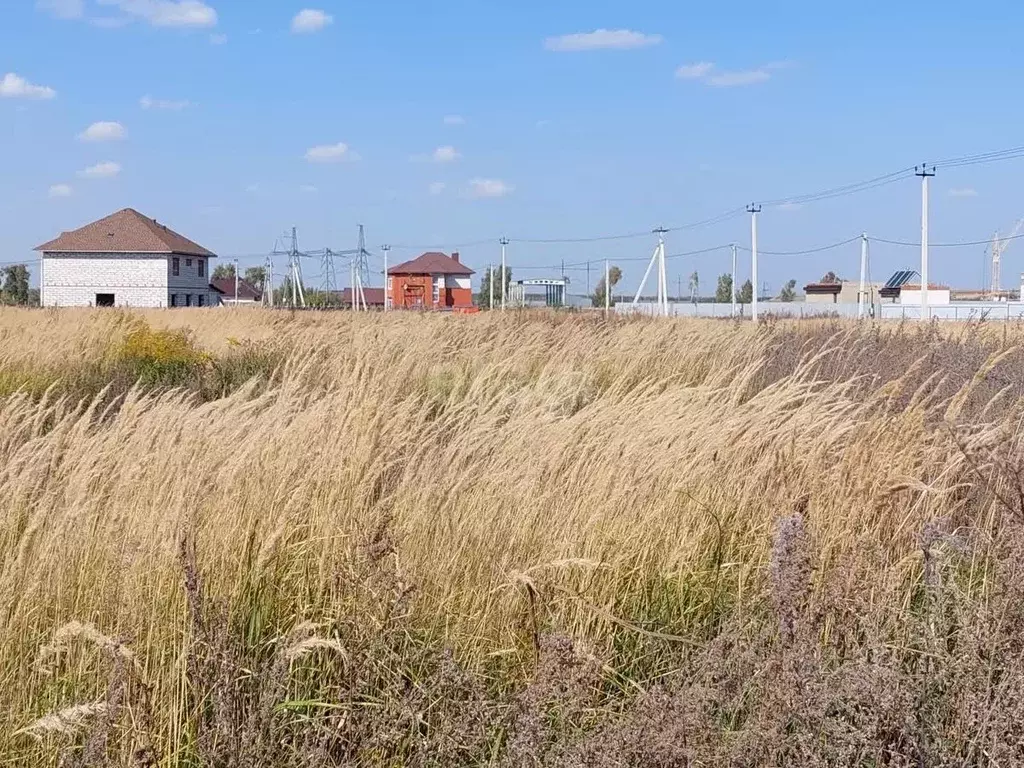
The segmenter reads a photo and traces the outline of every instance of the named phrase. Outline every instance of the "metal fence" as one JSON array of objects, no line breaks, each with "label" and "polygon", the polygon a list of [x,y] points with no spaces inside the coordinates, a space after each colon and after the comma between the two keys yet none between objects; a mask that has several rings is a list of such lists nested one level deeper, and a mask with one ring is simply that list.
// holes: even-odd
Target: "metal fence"
[{"label": "metal fence", "polygon": [[[809,317],[847,317],[856,318],[858,314],[858,304],[822,304],[799,302],[761,302],[758,307],[760,316],[772,315],[798,318]],[[734,316],[750,318],[751,314],[751,305],[736,305],[735,316],[730,303],[707,303],[675,302],[669,304],[669,312],[670,316],[687,317],[726,318]],[[622,314],[637,314],[660,315],[660,308],[656,302],[642,302],[634,306],[630,301],[616,304],[615,311]],[[874,310],[877,314],[878,308],[877,304]]]},{"label": "metal fence", "polygon": [[[931,306],[929,314],[932,319],[947,321],[1024,321],[1024,302],[961,302],[952,304]],[[764,317],[771,315],[792,318],[837,317],[856,319],[859,315],[859,305],[852,303],[761,302],[759,306],[759,316]],[[677,302],[669,304],[669,315],[679,317],[725,318],[734,316],[731,305],[726,303],[706,303]],[[920,305],[886,304],[874,303],[866,308],[866,316],[887,320],[918,320],[922,317]],[[660,308],[656,302],[641,302],[635,306],[629,301],[615,304],[615,312],[622,314],[633,314],[660,315]],[[737,305],[735,316],[748,318],[752,315],[750,305]]]}]

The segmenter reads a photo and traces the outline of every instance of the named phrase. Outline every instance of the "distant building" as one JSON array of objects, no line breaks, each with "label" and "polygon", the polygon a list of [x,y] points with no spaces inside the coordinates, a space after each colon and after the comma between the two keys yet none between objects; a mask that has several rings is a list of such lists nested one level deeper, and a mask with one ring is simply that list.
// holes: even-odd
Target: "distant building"
[{"label": "distant building", "polygon": [[42,255],[40,289],[42,306],[100,306],[165,307],[210,306],[217,303],[218,294],[209,284],[209,260],[217,257],[213,253],[156,221],[128,208],[75,230],[62,233],[59,237],[36,248]]},{"label": "distant building", "polygon": [[[928,291],[928,304],[932,306],[950,305],[951,301],[951,290],[949,286],[930,284]],[[907,284],[901,287],[899,299],[899,304],[912,305],[922,305],[922,292],[920,284]]]},{"label": "distant building", "polygon": [[807,303],[839,303],[838,298],[842,290],[842,283],[811,283],[804,286],[805,299]]},{"label": "distant building", "polygon": [[[385,299],[386,291],[382,288],[364,288],[362,292],[366,305],[368,309],[382,309],[385,305]],[[346,288],[341,291],[334,294],[342,307],[351,307],[353,303],[351,288]]]},{"label": "distant building", "polygon": [[513,306],[522,307],[562,307],[567,305],[568,288],[570,283],[569,278],[534,278],[512,281],[509,287],[509,301]]},{"label": "distant building", "polygon": [[216,293],[217,303],[226,306],[259,306],[262,302],[262,292],[243,279],[238,279],[236,296],[236,283],[234,278],[215,278],[210,280],[210,288]]},{"label": "distant building", "polygon": [[473,307],[471,276],[475,273],[460,262],[458,253],[453,253],[451,257],[439,252],[427,252],[416,258],[388,269],[386,299],[390,307],[398,309],[467,309]]},{"label": "distant building", "polygon": [[[845,280],[837,283],[812,283],[804,286],[805,299],[806,303],[821,303],[854,304],[859,303],[860,281]],[[865,283],[865,291],[867,295],[867,303],[875,303],[878,299],[883,285],[879,283]]]},{"label": "distant building", "polygon": [[[920,282],[914,283],[914,279],[920,280],[920,275],[917,271],[909,269],[895,271],[880,292],[882,298],[892,303],[921,306],[922,302],[922,290]],[[947,305],[951,303],[951,290],[949,286],[937,285],[929,282],[927,295],[929,306]]]}]

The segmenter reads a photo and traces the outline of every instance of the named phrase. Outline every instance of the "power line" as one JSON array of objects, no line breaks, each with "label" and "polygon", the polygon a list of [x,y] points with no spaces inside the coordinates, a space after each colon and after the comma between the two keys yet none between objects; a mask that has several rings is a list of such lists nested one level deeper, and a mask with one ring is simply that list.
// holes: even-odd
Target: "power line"
[{"label": "power line", "polygon": [[[758,253],[762,255],[781,256],[793,256],[813,254],[830,250],[852,243],[861,239],[858,235],[848,239],[834,243],[804,250],[790,251],[764,251],[758,248]],[[751,248],[740,245],[736,246],[741,250],[750,252]]]},{"label": "power line", "polygon": [[[929,242],[929,247],[945,247],[949,248],[958,247],[967,247],[983,245],[987,246],[991,244],[991,238],[983,240],[967,241],[952,243],[935,243]],[[867,238],[876,242],[899,246],[916,247],[920,247],[921,243],[908,241],[895,240],[873,237]],[[1024,234],[1020,234],[1010,237],[1000,238],[1000,240],[1011,240],[1024,238]]]}]

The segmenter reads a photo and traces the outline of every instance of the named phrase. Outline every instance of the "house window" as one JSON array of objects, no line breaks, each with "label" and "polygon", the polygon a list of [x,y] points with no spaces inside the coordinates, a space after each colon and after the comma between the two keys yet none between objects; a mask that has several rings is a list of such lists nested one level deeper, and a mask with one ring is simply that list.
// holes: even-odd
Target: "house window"
[{"label": "house window", "polygon": [[171,294],[170,299],[170,306],[173,307],[177,307],[178,305],[178,295],[176,294]]},{"label": "house window", "polygon": [[204,302],[205,297],[202,293],[197,296],[197,306],[202,307],[205,305],[205,300]]},{"label": "house window", "polygon": [[189,269],[192,265],[192,259],[188,258],[190,259],[186,259],[186,267],[189,267]]},{"label": "house window", "polygon": [[177,257],[172,257],[172,276],[180,276],[180,259]]},{"label": "house window", "polygon": [[185,297],[185,306],[187,307],[191,307],[192,303],[191,302],[192,297],[191,294],[186,294]]},{"label": "house window", "polygon": [[197,263],[198,269],[198,277],[205,277],[205,273],[206,259],[198,259]]},{"label": "house window", "polygon": [[435,277],[433,285],[433,303],[437,304],[440,300],[440,292],[444,277]]}]

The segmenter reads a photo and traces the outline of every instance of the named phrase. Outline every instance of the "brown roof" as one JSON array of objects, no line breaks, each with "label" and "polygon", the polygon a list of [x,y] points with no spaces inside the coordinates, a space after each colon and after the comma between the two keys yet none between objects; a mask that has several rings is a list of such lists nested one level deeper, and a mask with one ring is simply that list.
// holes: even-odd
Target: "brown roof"
[{"label": "brown roof", "polygon": [[412,260],[396,265],[388,270],[388,275],[419,274],[439,274],[462,275],[473,275],[473,271],[459,261],[456,253],[454,258],[439,252],[427,252]]},{"label": "brown roof", "polygon": [[842,283],[822,283],[811,283],[804,286],[805,293],[814,294],[829,294],[827,293],[837,294],[841,292],[843,286]]},{"label": "brown roof", "polygon": [[[210,280],[210,286],[219,293],[233,299],[235,295],[235,283],[234,278],[214,278]],[[260,291],[245,280],[239,279],[238,284],[238,299],[243,300],[259,301],[262,297]]]},{"label": "brown roof", "polygon": [[154,220],[143,215],[131,208],[127,208],[76,230],[62,233],[58,238],[39,246],[34,250],[45,252],[116,253],[156,253],[177,254],[189,256],[216,257],[211,252]]},{"label": "brown roof", "polygon": [[[378,306],[383,307],[385,303],[385,290],[382,288],[364,288],[363,293],[367,306]],[[338,294],[342,304],[349,305],[352,303],[351,292],[352,288],[345,288]]]}]

